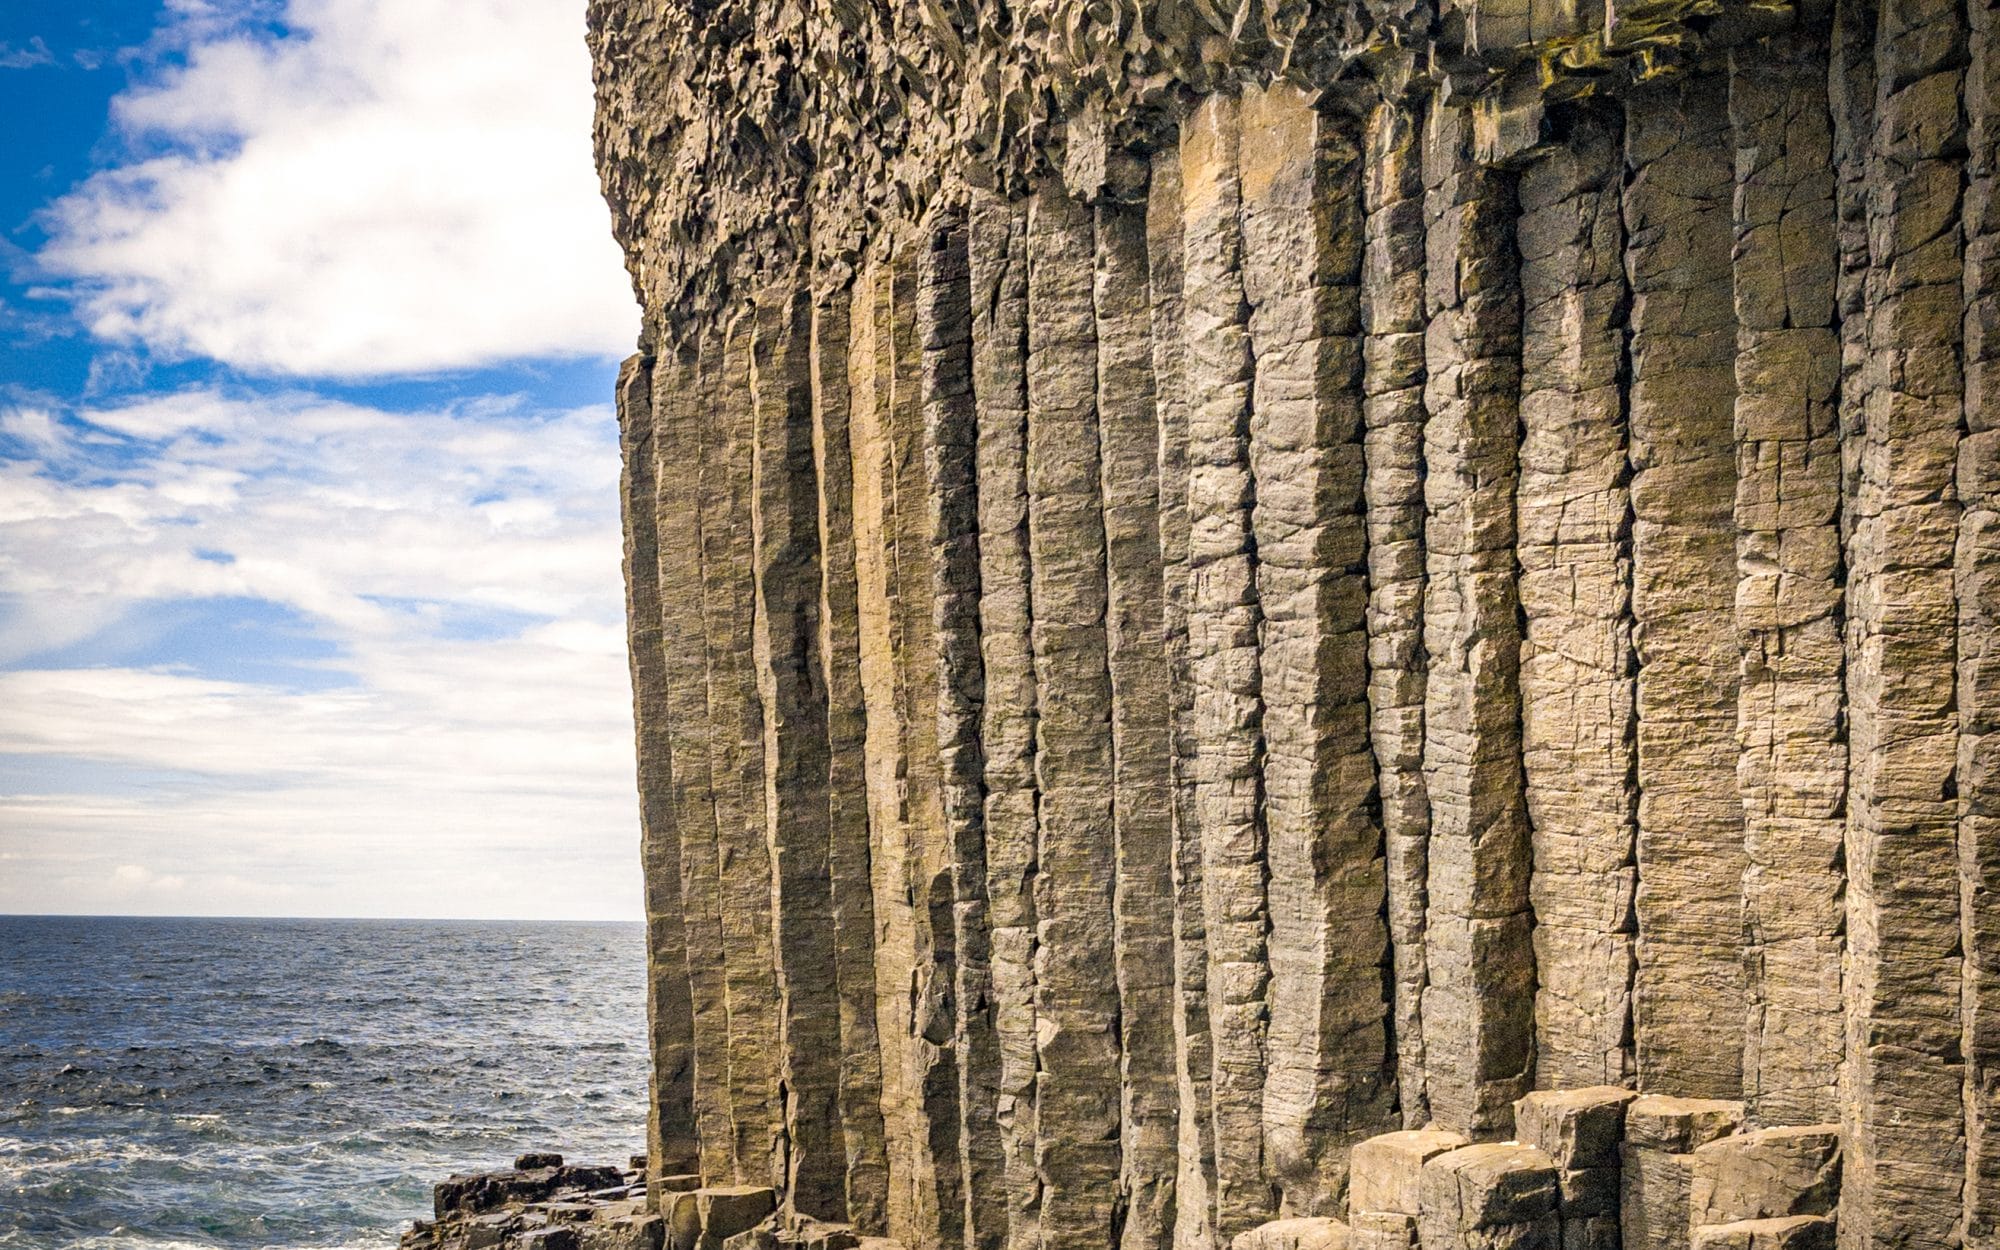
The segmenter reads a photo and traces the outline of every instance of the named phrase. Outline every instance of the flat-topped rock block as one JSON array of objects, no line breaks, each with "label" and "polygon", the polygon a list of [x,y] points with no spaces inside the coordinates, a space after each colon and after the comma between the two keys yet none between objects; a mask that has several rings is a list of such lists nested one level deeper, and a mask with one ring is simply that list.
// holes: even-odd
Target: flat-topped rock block
[{"label": "flat-topped rock block", "polygon": [[1398,1212],[1357,1212],[1350,1216],[1350,1250],[1408,1250],[1419,1245],[1418,1221],[1415,1216]]},{"label": "flat-topped rock block", "polygon": [[1743,1122],[1745,1109],[1742,1101],[1685,1098],[1657,1095],[1644,1095],[1633,1100],[1625,1107],[1624,1142],[1626,1146],[1676,1153],[1686,1153],[1709,1142],[1736,1132]]},{"label": "flat-topped rock block", "polygon": [[666,1210],[667,1238],[670,1250],[720,1250],[729,1238],[756,1228],[776,1209],[776,1193],[768,1187],[744,1186],[711,1186],[673,1194]]},{"label": "flat-topped rock block", "polygon": [[1271,1221],[1236,1236],[1231,1242],[1232,1250],[1350,1250],[1352,1242],[1349,1226],[1342,1221],[1320,1217],[1302,1217]]},{"label": "flat-topped rock block", "polygon": [[1350,1156],[1349,1208],[1351,1217],[1366,1212],[1397,1213],[1413,1217],[1420,1213],[1420,1175],[1425,1164],[1435,1157],[1471,1144],[1462,1134],[1446,1130],[1427,1129],[1392,1132],[1367,1139],[1355,1145]]},{"label": "flat-topped rock block", "polygon": [[1559,1245],[1558,1200],[1558,1170],[1549,1155],[1532,1147],[1510,1142],[1473,1145],[1439,1155],[1425,1163],[1421,1172],[1419,1228],[1423,1250],[1478,1250],[1503,1246],[1515,1250],[1543,1247],[1553,1250]]},{"label": "flat-topped rock block", "polygon": [[1533,1091],[1515,1103],[1515,1134],[1521,1142],[1546,1152],[1563,1170],[1614,1168],[1618,1165],[1618,1149],[1625,1132],[1626,1107],[1639,1096],[1633,1091],[1615,1086],[1598,1086],[1578,1089]]},{"label": "flat-topped rock block", "polygon": [[1748,1220],[1702,1226],[1693,1230],[1690,1250],[1832,1250],[1835,1244],[1835,1226],[1832,1220],[1821,1216],[1794,1216],[1779,1218]]},{"label": "flat-topped rock block", "polygon": [[1838,1199],[1841,1159],[1840,1131],[1837,1125],[1769,1128],[1730,1136],[1700,1146],[1691,1153],[1690,1220],[1693,1225],[1716,1225],[1748,1220],[1831,1213]]}]

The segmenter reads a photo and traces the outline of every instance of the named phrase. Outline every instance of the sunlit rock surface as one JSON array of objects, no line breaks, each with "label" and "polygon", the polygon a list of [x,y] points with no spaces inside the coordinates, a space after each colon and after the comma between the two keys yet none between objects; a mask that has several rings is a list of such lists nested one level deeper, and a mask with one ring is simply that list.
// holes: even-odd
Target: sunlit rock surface
[{"label": "sunlit rock surface", "polygon": [[652,955],[653,1174],[774,1190],[773,1238],[823,1220],[915,1250],[1397,1246],[2000,1246],[2000,424],[1994,368],[1995,11],[1981,0],[1754,4],[1731,0],[1239,0],[593,0],[600,170],[646,323],[622,378],[629,600]]}]

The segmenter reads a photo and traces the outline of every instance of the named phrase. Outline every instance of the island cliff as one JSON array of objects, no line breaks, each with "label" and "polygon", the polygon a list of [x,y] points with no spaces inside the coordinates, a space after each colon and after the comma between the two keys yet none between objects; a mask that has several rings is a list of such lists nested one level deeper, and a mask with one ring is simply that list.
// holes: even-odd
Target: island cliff
[{"label": "island cliff", "polygon": [[[650,940],[654,1201],[701,1183],[774,1189],[777,1239],[834,1221],[917,1250],[1282,1250],[1335,1246],[1781,1246],[2000,1246],[2000,411],[1995,183],[2000,51],[1989,0],[1346,0],[591,0],[599,169],[646,321],[620,380],[631,648]],[[713,1250],[724,1234],[688,1205],[681,1240]]]}]

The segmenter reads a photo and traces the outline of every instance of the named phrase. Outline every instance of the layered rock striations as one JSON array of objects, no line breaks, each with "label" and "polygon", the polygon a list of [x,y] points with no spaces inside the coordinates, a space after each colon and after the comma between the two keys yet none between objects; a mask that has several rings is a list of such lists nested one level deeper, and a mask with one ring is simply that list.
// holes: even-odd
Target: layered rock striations
[{"label": "layered rock striations", "polygon": [[825,1220],[917,1250],[1392,1246],[2000,1246],[2000,434],[1994,414],[1996,13],[1984,0],[1616,0],[1594,7],[1549,0],[592,0],[600,172],[646,322],[621,378],[628,596],[650,930],[653,1174],[774,1191],[776,1245]]}]

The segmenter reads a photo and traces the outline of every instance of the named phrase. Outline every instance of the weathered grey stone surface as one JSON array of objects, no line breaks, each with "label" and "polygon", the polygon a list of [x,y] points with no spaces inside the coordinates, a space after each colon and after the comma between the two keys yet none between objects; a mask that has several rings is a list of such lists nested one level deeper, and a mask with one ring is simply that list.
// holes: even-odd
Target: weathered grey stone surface
[{"label": "weathered grey stone surface", "polygon": [[1261,629],[1252,520],[1255,491],[1249,460],[1249,419],[1253,371],[1240,260],[1239,103],[1218,93],[1187,118],[1180,132],[1184,273],[1183,315],[1184,371],[1188,393],[1189,661],[1192,704],[1194,820],[1200,835],[1212,1077],[1210,1094],[1215,1170],[1215,1237],[1227,1239],[1275,1215],[1273,1182],[1263,1166],[1262,1096],[1265,1073],[1268,913],[1261,771],[1263,709],[1258,648]]},{"label": "weathered grey stone surface", "polygon": [[1824,1216],[1795,1216],[1770,1219],[1750,1220],[1703,1226],[1693,1230],[1691,1250],[1830,1250],[1835,1244],[1835,1224]]},{"label": "weathered grey stone surface", "polygon": [[1430,812],[1423,771],[1425,675],[1428,659],[1423,643],[1424,537],[1424,269],[1425,231],[1419,109],[1404,101],[1385,100],[1368,113],[1364,157],[1365,247],[1362,272],[1364,460],[1369,598],[1367,617],[1371,736],[1384,841],[1388,925],[1393,947],[1392,1025],[1397,1045],[1397,1093],[1405,1128],[1416,1129],[1429,1121],[1422,1009],[1428,976],[1425,949]]},{"label": "weathered grey stone surface", "polygon": [[1263,765],[1269,919],[1267,1071],[1263,1094],[1264,1167],[1280,1181],[1283,1211],[1322,1216],[1339,1209],[1347,1147],[1373,1131],[1391,1113],[1392,1066],[1380,969],[1387,956],[1381,828],[1369,800],[1376,779],[1369,745],[1359,287],[1362,247],[1359,126],[1317,113],[1294,87],[1282,84],[1243,97],[1240,157],[1244,286],[1254,373],[1250,440],[1257,595],[1264,616],[1259,648],[1265,755]]},{"label": "weathered grey stone surface", "polygon": [[812,441],[810,301],[801,292],[789,301],[769,301],[756,312],[752,360],[753,446],[751,514],[755,594],[752,655],[762,716],[763,805],[779,1009],[775,1042],[782,1101],[782,1192],[793,1211],[820,1218],[844,1219],[846,1154],[838,1105],[840,1039],[828,851],[830,847],[826,684],[819,651],[818,503]]},{"label": "weathered grey stone surface", "polygon": [[1735,335],[1731,269],[1733,180],[1726,76],[1710,72],[1634,95],[1626,102],[1626,262],[1631,290],[1628,397],[1638,728],[1638,964],[1633,1011],[1638,1077],[1644,1089],[1702,1097],[1733,1097],[1740,1093],[1745,1008],[1741,943],[1744,813],[1736,792],[1738,655],[1731,621],[1737,566],[1731,522],[1736,490],[1733,439]]},{"label": "weathered grey stone surface", "polygon": [[1051,181],[1028,206],[1027,486],[1035,677],[1042,696],[1037,717],[1036,1002],[1038,1055],[1036,1165],[1041,1192],[1040,1236],[1043,1247],[1102,1247],[1112,1237],[1121,1169],[1121,1067],[1114,900],[1118,883],[1113,790],[1112,692],[1108,662],[1105,522],[1101,491],[1093,278],[1096,256],[1091,210]]},{"label": "weathered grey stone surface", "polygon": [[846,1159],[845,1194],[848,1219],[866,1236],[886,1229],[887,1169],[882,1112],[881,1052],[876,1014],[874,909],[871,883],[868,802],[865,768],[865,710],[860,676],[850,432],[849,362],[850,300],[844,292],[817,302],[813,311],[811,352],[814,461],[818,494],[820,569],[819,648],[827,698],[828,880],[834,932],[834,979],[839,1000],[840,1072],[839,1111]]},{"label": "weathered grey stone surface", "polygon": [[1122,1163],[1120,1185],[1125,1210],[1120,1243],[1127,1250],[1163,1249],[1173,1239],[1179,1127],[1175,1037],[1175,958],[1170,698],[1171,682],[1165,641],[1163,552],[1159,521],[1159,450],[1145,207],[1107,197],[1096,206],[1094,303],[1098,349],[1099,471],[1107,566],[1107,661],[1110,680],[1113,760],[1113,825],[1116,843],[1115,952],[1120,1001]]},{"label": "weathered grey stone surface", "polygon": [[1557,1203],[1557,1171],[1552,1160],[1536,1149],[1512,1143],[1491,1143],[1464,1147],[1438,1156],[1424,1164],[1420,1180],[1422,1207],[1419,1224],[1423,1250],[1557,1250],[1561,1242]]},{"label": "weathered grey stone surface", "polygon": [[997,1118],[1000,1058],[989,1004],[991,980],[984,817],[984,763],[980,727],[985,692],[979,629],[980,600],[976,406],[974,400],[967,222],[957,214],[942,219],[931,238],[919,276],[919,337],[922,354],[927,538],[932,555],[932,618],[937,637],[937,726],[945,868],[931,883],[933,943],[940,948],[948,932],[951,946],[953,1029],[951,1048],[957,1075],[958,1122],[946,1120],[941,1149],[956,1151],[962,1179],[966,1244],[974,1250],[997,1250],[1005,1244],[1007,1224],[1003,1142]]},{"label": "weathered grey stone surface", "polygon": [[1531,1087],[1535,969],[1528,885],[1532,862],[1522,777],[1519,667],[1521,654],[1515,530],[1520,425],[1521,310],[1514,231],[1516,204],[1512,177],[1474,163],[1470,113],[1437,99],[1426,122],[1426,419],[1424,437],[1427,569],[1423,632],[1428,655],[1424,770],[1431,811],[1427,882],[1426,987],[1423,1006],[1428,1106],[1438,1125],[1476,1135],[1505,1134],[1515,1099]]},{"label": "weathered grey stone surface", "polygon": [[1995,19],[1987,0],[1614,0],[1600,7],[1507,0],[1156,0],[592,1],[600,172],[646,319],[619,389],[654,1067],[650,1169],[774,1189],[781,1219],[735,1231],[735,1250],[782,1250],[818,1215],[912,1250],[1214,1250],[1223,1245],[1730,1247],[2000,1246],[1999,954],[2000,433],[1992,416]]},{"label": "weathered grey stone surface", "polygon": [[1618,1167],[1618,1148],[1625,1138],[1626,1111],[1636,1096],[1622,1087],[1601,1086],[1573,1090],[1532,1092],[1515,1105],[1515,1132],[1521,1143],[1541,1149],[1564,1171],[1605,1169]]},{"label": "weathered grey stone surface", "polygon": [[1525,796],[1533,840],[1536,1080],[1553,1088],[1624,1081],[1634,1072],[1629,1025],[1634,957],[1636,777],[1631,531],[1622,373],[1626,301],[1620,193],[1623,173],[1616,116],[1594,109],[1577,116],[1568,143],[1529,163],[1520,176],[1517,236],[1522,297],[1520,480],[1517,501],[1520,605],[1525,624],[1519,682]]},{"label": "weathered grey stone surface", "polygon": [[1018,1248],[1035,1245],[1039,1189],[1034,1172],[1036,1045],[1034,988],[1036,799],[1034,764],[1036,693],[1032,654],[1026,467],[1027,264],[1025,210],[982,195],[973,197],[969,221],[969,277],[972,290],[974,391],[978,424],[976,460],[980,559],[980,636],[985,684],[981,729],[985,772],[986,886],[991,952],[992,1018],[999,1054],[996,1111],[1008,1205],[1008,1245]]},{"label": "weathered grey stone surface", "polygon": [[1968,153],[1962,212],[1965,232],[1964,433],[1959,446],[1956,484],[1962,508],[1955,563],[1958,617],[1957,693],[1960,720],[1957,771],[1962,938],[1965,956],[1962,1013],[1967,1117],[1966,1242],[1981,1247],[2000,1244],[2000,358],[2000,229],[1994,198],[2000,158],[2000,18],[1990,4],[1969,5],[1970,58],[1964,84]]},{"label": "weathered grey stone surface", "polygon": [[1835,1124],[1759,1130],[1723,1138],[1696,1148],[1691,1155],[1690,1221],[1695,1226],[1800,1215],[1829,1215],[1839,1192],[1840,1134]]},{"label": "weathered grey stone surface", "polygon": [[1266,1223],[1237,1236],[1231,1243],[1231,1250],[1349,1250],[1352,1238],[1348,1226],[1340,1220],[1324,1217],[1294,1217]]},{"label": "weathered grey stone surface", "polygon": [[1839,613],[1843,570],[1840,541],[1840,437],[1836,419],[1839,349],[1834,325],[1838,258],[1832,137],[1827,111],[1825,47],[1813,41],[1786,37],[1731,61],[1730,108],[1736,155],[1734,279],[1737,331],[1735,426],[1737,455],[1735,618],[1743,658],[1738,708],[1739,782],[1744,808],[1747,1017],[1742,1091],[1754,1117],[1764,1123],[1819,1122],[1835,1115],[1840,1030],[1841,874],[1847,771]]},{"label": "weathered grey stone surface", "polygon": [[666,658],[662,641],[657,518],[653,510],[658,493],[652,402],[652,361],[634,356],[622,367],[619,382],[622,475],[621,488],[629,651],[635,727],[647,925],[647,1012],[651,1058],[648,1109],[648,1167],[653,1179],[696,1165],[699,1150],[694,1114],[694,1023],[681,890],[680,841],[673,798],[671,746],[668,735]]},{"label": "weathered grey stone surface", "polygon": [[1846,1246],[1945,1243],[1955,1235],[1963,1187],[1964,1134],[1956,776],[1957,759],[1955,545],[1960,518],[1954,480],[1962,423],[1962,244],[1958,227],[1963,131],[1959,107],[1966,24],[1956,5],[1885,6],[1877,22],[1875,124],[1867,160],[1869,265],[1863,299],[1869,334],[1861,374],[1858,474],[1848,504],[1853,510],[1846,606],[1852,767],[1846,852],[1848,972],[1845,982],[1847,1088],[1840,1235]]},{"label": "weathered grey stone surface", "polygon": [[1354,1145],[1350,1158],[1349,1212],[1355,1216],[1365,1213],[1396,1213],[1414,1217],[1421,1213],[1420,1179],[1422,1168],[1430,1159],[1471,1144],[1462,1134],[1443,1130],[1401,1130],[1372,1137]]}]

